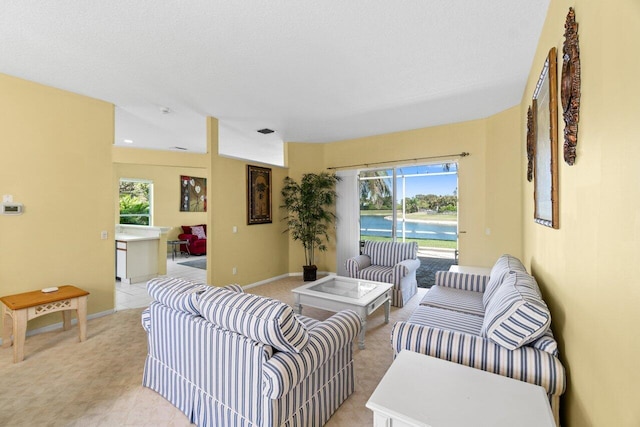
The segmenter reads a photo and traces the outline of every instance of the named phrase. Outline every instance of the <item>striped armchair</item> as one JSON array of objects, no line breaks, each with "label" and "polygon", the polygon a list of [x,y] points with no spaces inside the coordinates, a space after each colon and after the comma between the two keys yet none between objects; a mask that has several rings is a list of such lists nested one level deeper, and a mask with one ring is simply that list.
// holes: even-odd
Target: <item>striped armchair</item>
[{"label": "striped armchair", "polygon": [[152,279],[146,287],[154,300],[142,314],[142,324],[148,335],[148,353],[144,368],[143,385],[156,391],[178,408],[197,426],[322,426],[354,389],[353,343],[361,328],[360,318],[352,311],[342,311],[322,322],[302,316],[295,315],[291,307],[277,300],[245,293],[236,285],[224,289],[173,278]]},{"label": "striped armchair", "polygon": [[487,276],[442,271],[436,273],[436,285],[431,288],[407,321],[398,322],[394,325],[391,335],[391,343],[395,354],[406,349],[541,386],[546,390],[557,424],[559,419],[560,396],[566,391],[566,377],[565,370],[559,359],[558,346],[550,329],[551,317],[535,280],[516,257],[502,255]]},{"label": "striped armchair", "polygon": [[420,266],[420,262],[417,258],[418,246],[416,242],[403,243],[399,242],[387,242],[365,241],[361,255],[346,260],[346,267],[349,277],[388,283],[393,283],[391,305],[398,307],[403,307],[405,303],[415,295],[417,291],[416,271]]}]

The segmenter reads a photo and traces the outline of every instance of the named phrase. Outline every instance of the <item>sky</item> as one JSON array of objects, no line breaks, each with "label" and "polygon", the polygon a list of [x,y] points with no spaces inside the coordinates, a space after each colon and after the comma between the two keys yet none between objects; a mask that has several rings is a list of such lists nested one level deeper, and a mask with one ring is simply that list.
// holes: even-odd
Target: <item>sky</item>
[{"label": "sky", "polygon": [[[413,197],[418,194],[453,195],[457,187],[457,173],[453,173],[449,175],[437,175],[421,177],[406,177],[405,184],[406,197]],[[441,165],[431,165],[427,166],[415,166],[398,168],[397,174],[400,176],[401,172],[408,175],[415,174],[433,173],[433,174],[445,172]],[[397,190],[400,196],[402,189],[402,179],[398,179],[398,185]],[[450,172],[457,172],[457,165],[453,162],[450,167]]]}]

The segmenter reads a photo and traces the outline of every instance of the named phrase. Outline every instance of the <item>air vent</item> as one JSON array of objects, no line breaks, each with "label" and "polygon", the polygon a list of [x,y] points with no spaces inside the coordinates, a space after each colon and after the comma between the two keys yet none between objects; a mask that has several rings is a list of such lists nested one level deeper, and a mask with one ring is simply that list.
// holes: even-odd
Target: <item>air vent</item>
[{"label": "air vent", "polygon": [[264,128],[257,131],[258,132],[264,134],[269,134],[274,133],[274,130],[266,128]]},{"label": "air vent", "polygon": [[187,148],[176,146],[172,147],[170,147],[170,149],[181,150],[182,150],[186,151],[187,149]]}]

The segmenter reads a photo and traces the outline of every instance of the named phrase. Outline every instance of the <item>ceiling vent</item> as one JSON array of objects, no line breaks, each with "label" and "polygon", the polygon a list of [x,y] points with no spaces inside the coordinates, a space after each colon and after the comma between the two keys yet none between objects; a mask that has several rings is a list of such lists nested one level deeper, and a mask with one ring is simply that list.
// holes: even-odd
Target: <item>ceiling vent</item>
[{"label": "ceiling vent", "polygon": [[264,134],[269,134],[274,133],[274,130],[266,128],[264,128],[257,131],[258,132]]}]

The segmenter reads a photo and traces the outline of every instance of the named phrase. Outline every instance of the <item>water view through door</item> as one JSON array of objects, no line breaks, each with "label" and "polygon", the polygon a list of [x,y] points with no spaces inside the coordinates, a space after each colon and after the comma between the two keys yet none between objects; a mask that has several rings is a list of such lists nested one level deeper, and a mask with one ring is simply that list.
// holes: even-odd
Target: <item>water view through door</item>
[{"label": "water view through door", "polygon": [[[448,269],[448,265],[455,263],[457,258],[458,208],[457,200],[458,186],[458,164],[454,162],[447,163],[362,171],[359,176],[360,190],[360,240],[417,241],[419,248],[419,256],[424,267],[422,272],[422,285],[430,286],[434,272],[425,270]],[[420,287],[420,277],[418,281]]]}]

